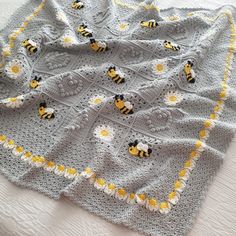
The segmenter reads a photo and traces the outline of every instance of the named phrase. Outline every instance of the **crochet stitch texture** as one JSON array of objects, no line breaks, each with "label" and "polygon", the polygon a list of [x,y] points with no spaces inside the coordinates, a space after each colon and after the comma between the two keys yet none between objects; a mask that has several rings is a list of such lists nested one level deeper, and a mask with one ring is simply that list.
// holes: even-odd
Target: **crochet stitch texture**
[{"label": "crochet stitch texture", "polygon": [[1,50],[0,69],[0,172],[10,180],[18,185],[42,192],[52,198],[57,199],[64,195],[80,206],[114,223],[125,225],[132,229],[148,235],[177,236],[185,235],[190,228],[208,186],[221,164],[227,148],[233,136],[236,123],[235,112],[235,43],[236,39],[235,18],[235,7],[226,6],[216,10],[198,9],[159,9],[156,1],[108,0],[99,1],[85,0],[72,1],[68,0],[31,0],[15,13],[8,25],[0,33]]}]

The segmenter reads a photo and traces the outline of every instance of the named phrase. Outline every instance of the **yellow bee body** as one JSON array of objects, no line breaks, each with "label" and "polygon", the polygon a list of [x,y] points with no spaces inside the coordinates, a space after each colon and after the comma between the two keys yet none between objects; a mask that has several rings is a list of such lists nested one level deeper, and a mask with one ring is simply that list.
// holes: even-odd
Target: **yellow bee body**
[{"label": "yellow bee body", "polygon": [[159,25],[158,24],[155,20],[150,20],[148,21],[141,21],[140,24],[142,27],[151,28],[155,28]]},{"label": "yellow bee body", "polygon": [[91,38],[90,41],[90,45],[91,49],[97,52],[103,52],[108,50],[107,44],[104,42],[94,40],[96,39]]},{"label": "yellow bee body", "polygon": [[29,39],[27,39],[23,41],[22,44],[28,51],[32,53],[36,53],[38,51],[37,44],[31,40]]},{"label": "yellow bee body", "polygon": [[87,37],[92,37],[92,30],[88,29],[86,25],[85,24],[81,24],[77,29],[77,32],[81,34],[82,36]]},{"label": "yellow bee body", "polygon": [[192,70],[193,63],[190,61],[189,61],[185,64],[184,69],[184,71],[186,78],[189,83],[195,83],[195,79],[194,76],[195,78],[195,73],[193,69]]},{"label": "yellow bee body", "polygon": [[79,0],[75,0],[71,5],[72,8],[76,9],[80,9],[84,7],[84,3]]},{"label": "yellow bee body", "polygon": [[47,108],[46,103],[44,102],[42,103],[40,103],[38,111],[41,119],[51,119],[55,117],[54,113],[54,109],[50,108]]},{"label": "yellow bee body", "polygon": [[179,51],[180,50],[180,46],[174,44],[166,40],[164,42],[164,47],[168,49],[170,49],[174,51]]},{"label": "yellow bee body", "polygon": [[121,72],[120,74],[119,71],[116,70],[115,66],[111,67],[113,66],[109,67],[108,71],[107,72],[108,76],[116,83],[118,84],[120,83],[124,83],[125,81],[125,79],[121,76]]},{"label": "yellow bee body", "polygon": [[145,157],[149,157],[152,152],[153,151],[149,148],[147,144],[143,144],[142,142],[138,142],[136,139],[133,143],[129,143],[129,148],[128,150],[131,155],[136,156],[143,158]]},{"label": "yellow bee body", "polygon": [[124,96],[122,95],[116,95],[115,98],[115,106],[119,109],[122,114],[133,114],[133,106],[130,102],[124,101]]},{"label": "yellow bee body", "polygon": [[29,84],[30,88],[35,89],[40,85],[40,81],[43,79],[40,77],[35,76],[33,80],[31,80]]}]

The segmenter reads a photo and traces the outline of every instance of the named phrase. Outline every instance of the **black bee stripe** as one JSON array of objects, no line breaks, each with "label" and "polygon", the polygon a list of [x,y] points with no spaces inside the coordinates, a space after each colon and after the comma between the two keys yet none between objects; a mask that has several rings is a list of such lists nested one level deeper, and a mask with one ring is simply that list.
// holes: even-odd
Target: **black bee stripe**
[{"label": "black bee stripe", "polygon": [[124,113],[128,110],[127,109],[125,106],[119,110],[123,113]]},{"label": "black bee stripe", "polygon": [[117,73],[116,75],[112,77],[112,80],[116,82],[120,79],[120,77]]},{"label": "black bee stripe", "polygon": [[124,82],[124,79],[120,77],[118,81],[117,82],[118,84]]}]

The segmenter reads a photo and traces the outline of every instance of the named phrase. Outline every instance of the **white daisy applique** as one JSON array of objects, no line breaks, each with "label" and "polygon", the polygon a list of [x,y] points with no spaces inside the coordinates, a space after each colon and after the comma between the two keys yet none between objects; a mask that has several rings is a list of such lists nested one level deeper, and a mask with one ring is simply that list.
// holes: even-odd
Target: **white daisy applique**
[{"label": "white daisy applique", "polygon": [[24,70],[23,69],[22,63],[18,60],[13,60],[9,62],[8,62],[6,66],[5,67],[5,72],[8,77],[12,79],[17,79],[22,75]]},{"label": "white daisy applique", "polygon": [[25,96],[21,95],[20,96],[8,98],[4,99],[0,101],[0,104],[4,104],[6,107],[15,108],[19,108],[23,105],[24,101],[24,97]]},{"label": "white daisy applique", "polygon": [[113,140],[114,136],[115,133],[113,128],[111,126],[105,125],[100,125],[96,127],[94,131],[94,135],[95,137],[108,142]]},{"label": "white daisy applique", "polygon": [[91,106],[95,106],[101,104],[104,100],[106,98],[105,95],[101,94],[100,95],[96,95],[90,98],[88,102]]},{"label": "white daisy applique", "polygon": [[128,30],[129,26],[130,25],[126,22],[122,22],[117,25],[117,30],[119,31],[123,31],[121,32]]},{"label": "white daisy applique", "polygon": [[168,66],[166,61],[160,61],[153,63],[153,72],[158,75],[164,74],[168,69]]},{"label": "white daisy applique", "polygon": [[167,105],[172,106],[174,106],[179,103],[183,100],[183,96],[182,93],[181,93],[177,91],[170,91],[165,95],[164,100],[164,101]]},{"label": "white daisy applique", "polygon": [[12,151],[13,154],[18,157],[19,156],[21,156],[24,152],[24,148],[20,146],[16,146]]},{"label": "white daisy applique", "polygon": [[75,46],[76,41],[75,37],[70,33],[66,33],[68,34],[63,35],[61,39],[61,45],[65,48],[69,48],[73,46],[74,44]]},{"label": "white daisy applique", "polygon": [[70,24],[69,23],[68,19],[66,15],[62,10],[58,10],[56,13],[56,16],[57,20],[58,20],[66,24]]}]

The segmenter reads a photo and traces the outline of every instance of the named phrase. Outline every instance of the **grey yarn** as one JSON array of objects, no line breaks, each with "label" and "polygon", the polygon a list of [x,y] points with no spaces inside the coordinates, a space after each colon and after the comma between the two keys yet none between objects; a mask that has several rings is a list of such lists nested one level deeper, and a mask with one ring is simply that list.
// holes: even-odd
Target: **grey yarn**
[{"label": "grey yarn", "polygon": [[[199,9],[181,9],[171,8],[159,11],[146,9],[141,6],[133,9],[114,4],[111,0],[96,1],[92,0],[83,0],[84,8],[76,10],[72,8],[70,0],[48,0],[40,14],[31,21],[25,31],[17,37],[13,54],[6,62],[16,59],[22,62],[24,73],[17,79],[12,79],[2,70],[0,83],[0,133],[12,139],[19,145],[37,155],[41,155],[55,163],[75,168],[81,173],[88,165],[96,172],[97,176],[103,178],[109,183],[113,183],[119,188],[123,187],[130,193],[144,193],[151,197],[156,197],[159,202],[164,201],[173,188],[174,182],[178,179],[178,175],[194,146],[204,122],[212,112],[221,91],[231,31],[229,19],[225,15],[213,21],[206,20],[229,10],[235,19],[236,8],[228,6],[215,10]],[[0,145],[0,171],[11,181],[20,186],[39,191],[57,200],[64,195],[80,206],[114,223],[124,225],[136,231],[153,236],[184,236],[190,229],[206,190],[222,161],[227,148],[233,136],[236,123],[236,100],[235,59],[234,59],[229,73],[228,86],[228,96],[221,113],[206,142],[206,146],[189,178],[177,204],[172,206],[169,214],[162,214],[158,211],[153,212],[137,204],[132,205],[98,190],[84,178],[69,179],[33,166],[14,156],[11,151]],[[1,46],[7,44],[8,37],[41,2],[33,0],[17,11],[0,35]],[[84,37],[75,31],[82,22],[92,30],[93,38],[106,43],[109,50],[100,53],[94,52],[90,47],[89,37]],[[152,151],[149,157],[143,158],[133,156],[128,152],[129,144],[136,140],[148,145]],[[133,105],[133,114],[123,114],[115,107],[114,96],[123,94],[125,99]],[[112,127],[114,131],[114,138],[108,142],[100,139],[94,135],[95,129],[100,125]],[[39,104],[45,101],[48,108],[54,109],[55,119],[41,119],[38,113]],[[23,106],[16,108],[7,107],[1,101],[9,97],[14,97],[24,94]],[[115,66],[125,78],[125,82],[118,84],[108,77],[107,71],[110,66]],[[30,55],[20,43],[28,37],[39,45],[39,52]],[[173,107],[165,103],[165,96],[170,91],[178,91],[183,99]],[[63,47],[60,42],[62,36],[69,31],[76,37],[75,45],[69,48]],[[188,61],[192,62],[195,73],[195,83],[189,83],[183,70],[184,66]],[[93,96],[101,94],[106,98],[100,105],[92,106],[88,102]],[[159,23],[155,29],[141,27],[139,22],[153,19]],[[155,62],[164,62],[168,69],[163,74],[157,74],[154,69]],[[162,45],[166,39],[180,46],[180,51],[168,50]],[[43,78],[39,87],[35,89],[29,88],[29,83],[35,76]],[[67,16],[68,24],[56,19],[57,10],[62,10]],[[128,29],[120,32],[117,26],[123,22],[128,23]],[[170,22],[167,17],[175,15],[181,19]],[[125,0],[126,4],[137,4],[142,1]],[[156,4],[155,1],[145,1],[145,4]],[[189,16],[190,11],[195,13]]]}]

